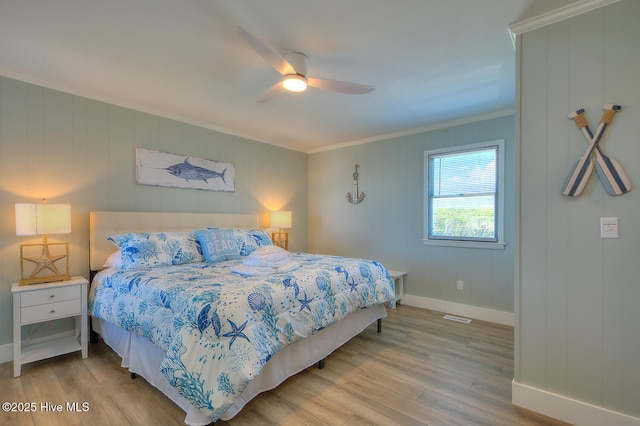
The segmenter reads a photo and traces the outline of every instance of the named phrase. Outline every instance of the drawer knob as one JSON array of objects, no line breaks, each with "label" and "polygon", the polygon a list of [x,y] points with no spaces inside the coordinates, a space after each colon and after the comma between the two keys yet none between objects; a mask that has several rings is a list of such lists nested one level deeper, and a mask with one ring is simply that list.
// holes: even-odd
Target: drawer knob
[{"label": "drawer knob", "polygon": [[53,309],[50,311],[50,315],[51,314],[55,313],[55,309]]},{"label": "drawer knob", "polygon": [[55,294],[52,294],[48,297],[50,298],[54,298],[55,296]]}]

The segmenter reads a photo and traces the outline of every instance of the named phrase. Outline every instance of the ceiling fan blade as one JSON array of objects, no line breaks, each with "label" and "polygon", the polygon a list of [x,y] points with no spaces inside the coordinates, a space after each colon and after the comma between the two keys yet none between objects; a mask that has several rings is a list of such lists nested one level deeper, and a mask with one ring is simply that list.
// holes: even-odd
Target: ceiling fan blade
[{"label": "ceiling fan blade", "polygon": [[238,29],[240,33],[247,42],[261,56],[274,68],[282,75],[295,74],[296,72],[292,66],[280,55],[273,51],[272,49],[238,25]]},{"label": "ceiling fan blade", "polygon": [[273,85],[263,93],[259,99],[259,102],[265,102],[287,91],[284,87],[283,88],[282,82],[279,82]]},{"label": "ceiling fan blade", "polygon": [[333,80],[314,78],[307,78],[308,85],[317,88],[345,94],[365,94],[373,91],[377,87],[373,86]]}]

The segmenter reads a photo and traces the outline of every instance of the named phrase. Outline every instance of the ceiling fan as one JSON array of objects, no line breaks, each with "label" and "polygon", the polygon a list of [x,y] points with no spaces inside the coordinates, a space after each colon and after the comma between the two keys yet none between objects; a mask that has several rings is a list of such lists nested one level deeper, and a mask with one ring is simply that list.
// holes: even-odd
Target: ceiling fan
[{"label": "ceiling fan", "polygon": [[275,52],[268,46],[241,27],[238,27],[239,32],[249,45],[275,69],[284,77],[265,91],[259,99],[260,102],[264,102],[280,94],[288,91],[293,92],[302,92],[309,86],[321,89],[344,94],[364,94],[375,90],[375,86],[352,83],[342,81],[309,77],[307,74],[307,68],[308,60],[307,56],[299,52],[292,52],[280,55]]}]

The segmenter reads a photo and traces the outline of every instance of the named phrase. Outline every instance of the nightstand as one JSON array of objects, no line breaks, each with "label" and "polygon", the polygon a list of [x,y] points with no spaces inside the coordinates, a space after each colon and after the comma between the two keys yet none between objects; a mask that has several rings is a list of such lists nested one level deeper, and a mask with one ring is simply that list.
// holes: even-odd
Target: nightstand
[{"label": "nightstand", "polygon": [[395,310],[395,302],[400,304],[404,304],[404,279],[407,274],[408,273],[404,271],[388,270],[390,276],[394,282],[394,285],[396,293],[396,298],[393,307]]},{"label": "nightstand", "polygon": [[[12,284],[13,304],[13,347],[14,377],[20,376],[21,365],[32,362],[80,350],[82,351],[82,359],[87,358],[88,353],[87,336],[87,300],[88,282],[84,277],[76,276],[70,280],[41,284],[20,286],[16,283]],[[21,327],[25,325],[49,321],[70,317],[75,317],[75,336],[44,339],[32,344],[23,344],[21,333]]]}]

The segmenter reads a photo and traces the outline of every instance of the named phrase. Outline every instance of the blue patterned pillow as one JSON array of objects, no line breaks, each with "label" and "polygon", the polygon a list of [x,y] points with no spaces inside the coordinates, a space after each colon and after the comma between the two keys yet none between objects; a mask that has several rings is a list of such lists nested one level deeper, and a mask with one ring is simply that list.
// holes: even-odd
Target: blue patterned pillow
[{"label": "blue patterned pillow", "polygon": [[108,238],[122,251],[122,269],[135,269],[191,263],[205,261],[202,251],[194,232],[160,232],[156,233],[134,233],[114,235]]},{"label": "blue patterned pillow", "polygon": [[206,229],[209,230],[217,229],[232,230],[240,252],[240,256],[247,256],[259,247],[273,245],[273,243],[269,235],[266,231],[257,229],[245,230],[226,228],[207,227]]},{"label": "blue patterned pillow", "polygon": [[233,230],[228,229],[215,228],[195,231],[195,235],[200,243],[205,259],[210,262],[217,262],[225,260],[240,259],[240,251]]},{"label": "blue patterned pillow", "polygon": [[269,235],[265,230],[257,230],[233,230],[239,247],[241,256],[247,256],[260,247],[265,246],[273,245],[273,244]]}]

